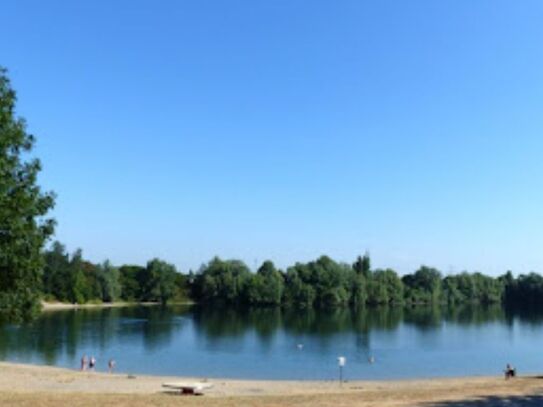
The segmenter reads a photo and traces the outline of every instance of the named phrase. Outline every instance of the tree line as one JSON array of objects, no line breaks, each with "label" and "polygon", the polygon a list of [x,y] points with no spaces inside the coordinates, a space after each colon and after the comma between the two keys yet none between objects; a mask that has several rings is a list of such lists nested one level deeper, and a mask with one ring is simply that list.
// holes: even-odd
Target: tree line
[{"label": "tree line", "polygon": [[197,273],[180,274],[173,265],[159,259],[150,260],[145,266],[131,265],[114,266],[108,261],[96,265],[83,259],[81,249],[70,255],[61,243],[55,242],[43,254],[45,263],[41,279],[42,292],[45,299],[74,303],[126,301],[167,303],[173,301],[259,306],[334,307],[350,306],[440,304],[492,304],[505,303],[526,305],[543,303],[543,277],[534,273],[514,277],[510,271],[499,277],[487,276],[481,273],[463,273],[445,276],[437,269],[424,266],[412,273],[401,276],[391,268],[372,269],[369,253],[359,257],[351,264],[337,262],[326,256],[306,263],[297,263],[283,270],[278,269],[272,261],[264,261],[256,272],[252,272],[246,264],[239,260],[223,260],[217,257],[200,267]]},{"label": "tree line", "polygon": [[81,248],[77,250],[71,255],[67,252],[65,246],[56,240],[49,250],[43,251],[44,266],[41,278],[41,291],[45,300],[75,303],[127,301],[132,302],[159,302],[165,304],[171,301],[186,301],[188,296],[187,289],[186,276],[177,272],[175,266],[159,259],[151,259],[145,266],[125,265],[118,267],[114,266],[107,260],[98,265],[83,259]]},{"label": "tree line", "polygon": [[276,269],[272,262],[267,261],[253,274],[242,261],[214,258],[195,274],[189,276],[189,286],[191,297],[196,302],[222,302],[232,304],[267,305],[292,305],[304,307],[324,307],[378,305],[453,304],[475,303],[482,304],[508,303],[512,304],[535,305],[543,303],[543,277],[535,273],[514,277],[510,271],[500,277],[491,277],[478,272],[444,276],[440,271],[432,267],[422,266],[413,273],[402,276],[392,269],[372,269],[369,254],[358,257],[353,264],[339,263],[326,256],[307,263],[297,263],[284,271]]}]

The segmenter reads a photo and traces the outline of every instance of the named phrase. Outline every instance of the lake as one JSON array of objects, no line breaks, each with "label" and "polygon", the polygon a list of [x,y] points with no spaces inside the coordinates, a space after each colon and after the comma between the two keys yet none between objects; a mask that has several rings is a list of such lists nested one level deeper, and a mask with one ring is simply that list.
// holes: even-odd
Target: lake
[{"label": "lake", "polygon": [[337,356],[344,356],[348,359],[343,373],[346,379],[387,379],[500,374],[507,363],[512,363],[521,374],[543,372],[543,311],[511,310],[500,306],[422,307],[407,308],[397,307],[323,310],[269,309],[238,309],[223,307],[152,306],[99,309],[87,309],[44,312],[33,324],[20,326],[0,325],[0,359],[14,362],[53,365],[77,369],[82,355],[93,355],[98,359],[97,370],[106,371],[108,358],[115,358],[119,373],[262,379],[334,379],[338,377]]}]

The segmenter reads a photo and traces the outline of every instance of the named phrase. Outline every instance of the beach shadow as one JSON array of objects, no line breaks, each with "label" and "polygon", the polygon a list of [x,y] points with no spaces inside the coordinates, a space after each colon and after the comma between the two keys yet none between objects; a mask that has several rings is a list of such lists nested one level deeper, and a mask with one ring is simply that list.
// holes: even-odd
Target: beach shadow
[{"label": "beach shadow", "polygon": [[199,393],[195,394],[191,393],[185,393],[181,392],[178,390],[164,389],[157,393],[157,394],[161,394],[169,396],[182,397],[201,397],[205,394]]},{"label": "beach shadow", "polygon": [[531,394],[533,395],[511,396],[493,396],[479,397],[471,400],[453,401],[448,401],[424,404],[425,407],[543,407],[543,394]]}]

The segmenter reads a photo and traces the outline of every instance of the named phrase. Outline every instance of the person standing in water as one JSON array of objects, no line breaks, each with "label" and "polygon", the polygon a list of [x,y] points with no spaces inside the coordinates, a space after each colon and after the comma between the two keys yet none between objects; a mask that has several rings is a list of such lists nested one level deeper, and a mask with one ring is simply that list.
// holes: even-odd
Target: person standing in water
[{"label": "person standing in water", "polygon": [[113,371],[115,367],[116,363],[114,359],[110,359],[108,363],[108,367],[109,373],[113,373]]},{"label": "person standing in water", "polygon": [[81,371],[85,371],[87,367],[87,356],[85,355],[83,355],[81,359],[81,367],[80,369]]},{"label": "person standing in water", "polygon": [[93,370],[94,371],[96,363],[96,360],[94,356],[91,356],[90,360],[89,361],[89,370]]}]

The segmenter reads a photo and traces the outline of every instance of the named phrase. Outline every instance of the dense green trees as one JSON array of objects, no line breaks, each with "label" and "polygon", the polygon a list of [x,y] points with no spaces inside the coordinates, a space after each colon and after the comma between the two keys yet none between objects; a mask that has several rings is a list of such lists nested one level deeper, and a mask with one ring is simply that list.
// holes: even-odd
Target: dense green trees
[{"label": "dense green trees", "polygon": [[506,293],[507,293],[506,300],[511,303],[515,304],[534,305],[543,305],[543,277],[540,275],[535,273],[531,273],[526,275],[521,275],[516,279],[512,279],[512,276],[506,274],[502,280],[502,282],[510,282],[507,286]]},{"label": "dense green trees", "polygon": [[354,270],[357,274],[361,275],[368,280],[370,278],[371,274],[371,262],[370,258],[369,253],[366,252],[363,257],[359,256],[358,257],[356,261],[352,266]]},{"label": "dense green trees", "polygon": [[325,255],[307,263],[297,263],[284,271],[278,270],[271,261],[265,261],[254,273],[240,260],[225,260],[215,257],[195,274],[185,275],[177,272],[174,266],[158,259],[151,260],[145,266],[125,265],[117,268],[106,262],[96,265],[84,260],[80,249],[69,255],[62,244],[54,242],[49,250],[44,252],[43,292],[46,298],[79,303],[90,301],[112,302],[117,300],[167,303],[173,301],[217,302],[234,305],[278,306],[310,308],[315,307],[337,308],[350,305],[354,307],[390,305],[447,304],[498,304],[505,302],[516,304],[543,304],[543,276],[533,273],[516,278],[509,272],[497,278],[486,276],[480,273],[462,273],[443,277],[438,269],[422,266],[412,274],[401,277],[392,269],[372,269],[369,254],[359,257],[352,265],[336,262]]},{"label": "dense green trees", "polygon": [[219,301],[232,304],[279,305],[310,307],[333,307],[349,305],[382,304],[398,304],[403,302],[403,285],[397,274],[391,269],[371,271],[369,255],[365,254],[364,258],[359,258],[352,266],[335,262],[327,256],[322,256],[316,260],[306,263],[296,263],[284,272],[278,271],[271,261],[265,261],[255,274],[251,273],[245,265],[239,261],[233,260],[226,261],[216,258],[201,268],[195,277],[192,292],[193,298],[199,302]]},{"label": "dense green trees", "polygon": [[459,303],[470,302],[488,304],[501,302],[505,297],[505,290],[506,286],[503,281],[503,277],[498,278],[494,278],[478,273],[467,273],[465,272],[460,274],[446,277],[443,281],[443,291],[444,299],[449,303]]},{"label": "dense green trees", "polygon": [[438,303],[441,299],[442,278],[440,273],[437,269],[422,266],[413,274],[405,275],[402,279],[405,289],[405,298],[407,302],[414,303]]},{"label": "dense green trees", "polygon": [[[46,299],[74,303],[84,303],[90,301],[111,301],[117,298],[119,287],[117,274],[108,262],[98,266],[84,260],[80,249],[76,250],[71,256],[67,253],[65,247],[57,241],[52,244],[51,249],[44,252],[45,264],[42,277],[42,291]],[[109,275],[110,271],[113,275]]]},{"label": "dense green trees", "polygon": [[45,293],[50,293],[55,297],[67,301],[71,296],[69,292],[71,288],[68,281],[72,279],[69,277],[70,271],[68,270],[69,264],[69,257],[64,246],[59,241],[54,242],[50,251],[46,252],[44,256],[45,260],[45,264],[43,278],[43,288]]},{"label": "dense green trees", "polygon": [[285,302],[289,304],[294,304],[306,306],[335,306],[348,304],[351,295],[352,287],[352,282],[355,274],[350,266],[343,264],[339,264],[326,256],[322,256],[315,261],[304,264],[298,263],[294,266],[287,269],[287,278]]},{"label": "dense green trees", "polygon": [[125,301],[135,301],[143,297],[142,288],[144,285],[144,277],[145,267],[134,265],[124,265],[119,267],[121,291],[121,299]]},{"label": "dense green trees", "polygon": [[371,264],[369,255],[367,252],[363,257],[359,256],[356,261],[352,266],[354,273],[351,278],[350,299],[351,304],[355,306],[363,305],[368,302],[368,283],[371,277]]},{"label": "dense green trees", "polygon": [[74,303],[83,303],[91,301],[104,302],[112,302],[118,300],[160,302],[164,304],[171,300],[184,301],[188,299],[188,285],[186,277],[177,272],[174,266],[158,259],[150,260],[146,267],[124,265],[119,268],[115,267],[108,261],[98,265],[93,264],[83,259],[81,250],[77,250],[71,257],[67,252],[65,248],[60,242],[54,242],[49,250],[44,251],[45,266],[42,277],[42,290],[46,299]]},{"label": "dense green trees", "polygon": [[177,272],[174,266],[165,262],[155,258],[147,263],[146,267],[142,273],[141,277],[142,290],[140,299],[144,301],[150,301],[159,302],[165,304],[172,299],[175,293],[176,276]]},{"label": "dense green trees", "polygon": [[277,270],[270,261],[265,262],[255,274],[250,273],[245,265],[239,261],[232,260],[226,261],[216,258],[201,268],[194,278],[191,294],[194,300],[200,302],[219,301],[235,304],[268,305],[278,305],[304,307],[325,307],[377,305],[458,304],[498,304],[505,301],[519,303],[543,304],[543,278],[537,274],[522,275],[515,279],[510,272],[500,277],[496,278],[477,273],[463,273],[443,277],[440,271],[434,268],[422,266],[412,274],[404,275],[401,279],[393,269],[371,269],[370,256],[366,253],[363,257],[359,257],[352,265],[338,263],[326,256],[322,256],[316,260],[306,263],[296,263],[284,272]]},{"label": "dense green trees", "polygon": [[121,287],[119,283],[120,274],[118,269],[112,266],[110,262],[107,260],[101,264],[97,268],[97,272],[98,280],[100,283],[100,299],[105,302],[111,302],[115,301],[119,298],[121,291]]},{"label": "dense green trees", "polygon": [[193,283],[193,295],[200,300],[205,301],[216,300],[231,304],[237,304],[247,301],[248,294],[247,290],[252,276],[248,268],[243,262],[236,260],[230,260],[224,261],[215,256],[208,264],[202,266]]},{"label": "dense green trees", "polygon": [[372,273],[371,277],[368,281],[368,303],[373,305],[396,304],[401,304],[403,301],[403,286],[399,277],[395,271],[391,269],[377,269]]},{"label": "dense green trees", "polygon": [[53,233],[54,221],[45,217],[55,202],[52,194],[43,193],[37,184],[37,176],[41,168],[40,162],[36,159],[27,159],[34,143],[34,137],[26,132],[24,120],[15,116],[16,95],[10,84],[4,69],[0,68],[0,312],[2,317],[15,321],[31,318],[39,309],[39,289],[40,275],[43,265],[41,250],[47,239]]},{"label": "dense green trees", "polygon": [[275,267],[272,261],[265,261],[258,270],[256,274],[252,275],[248,282],[247,293],[247,300],[250,304],[271,305],[280,305],[281,303],[284,290],[284,279],[282,275]]}]

